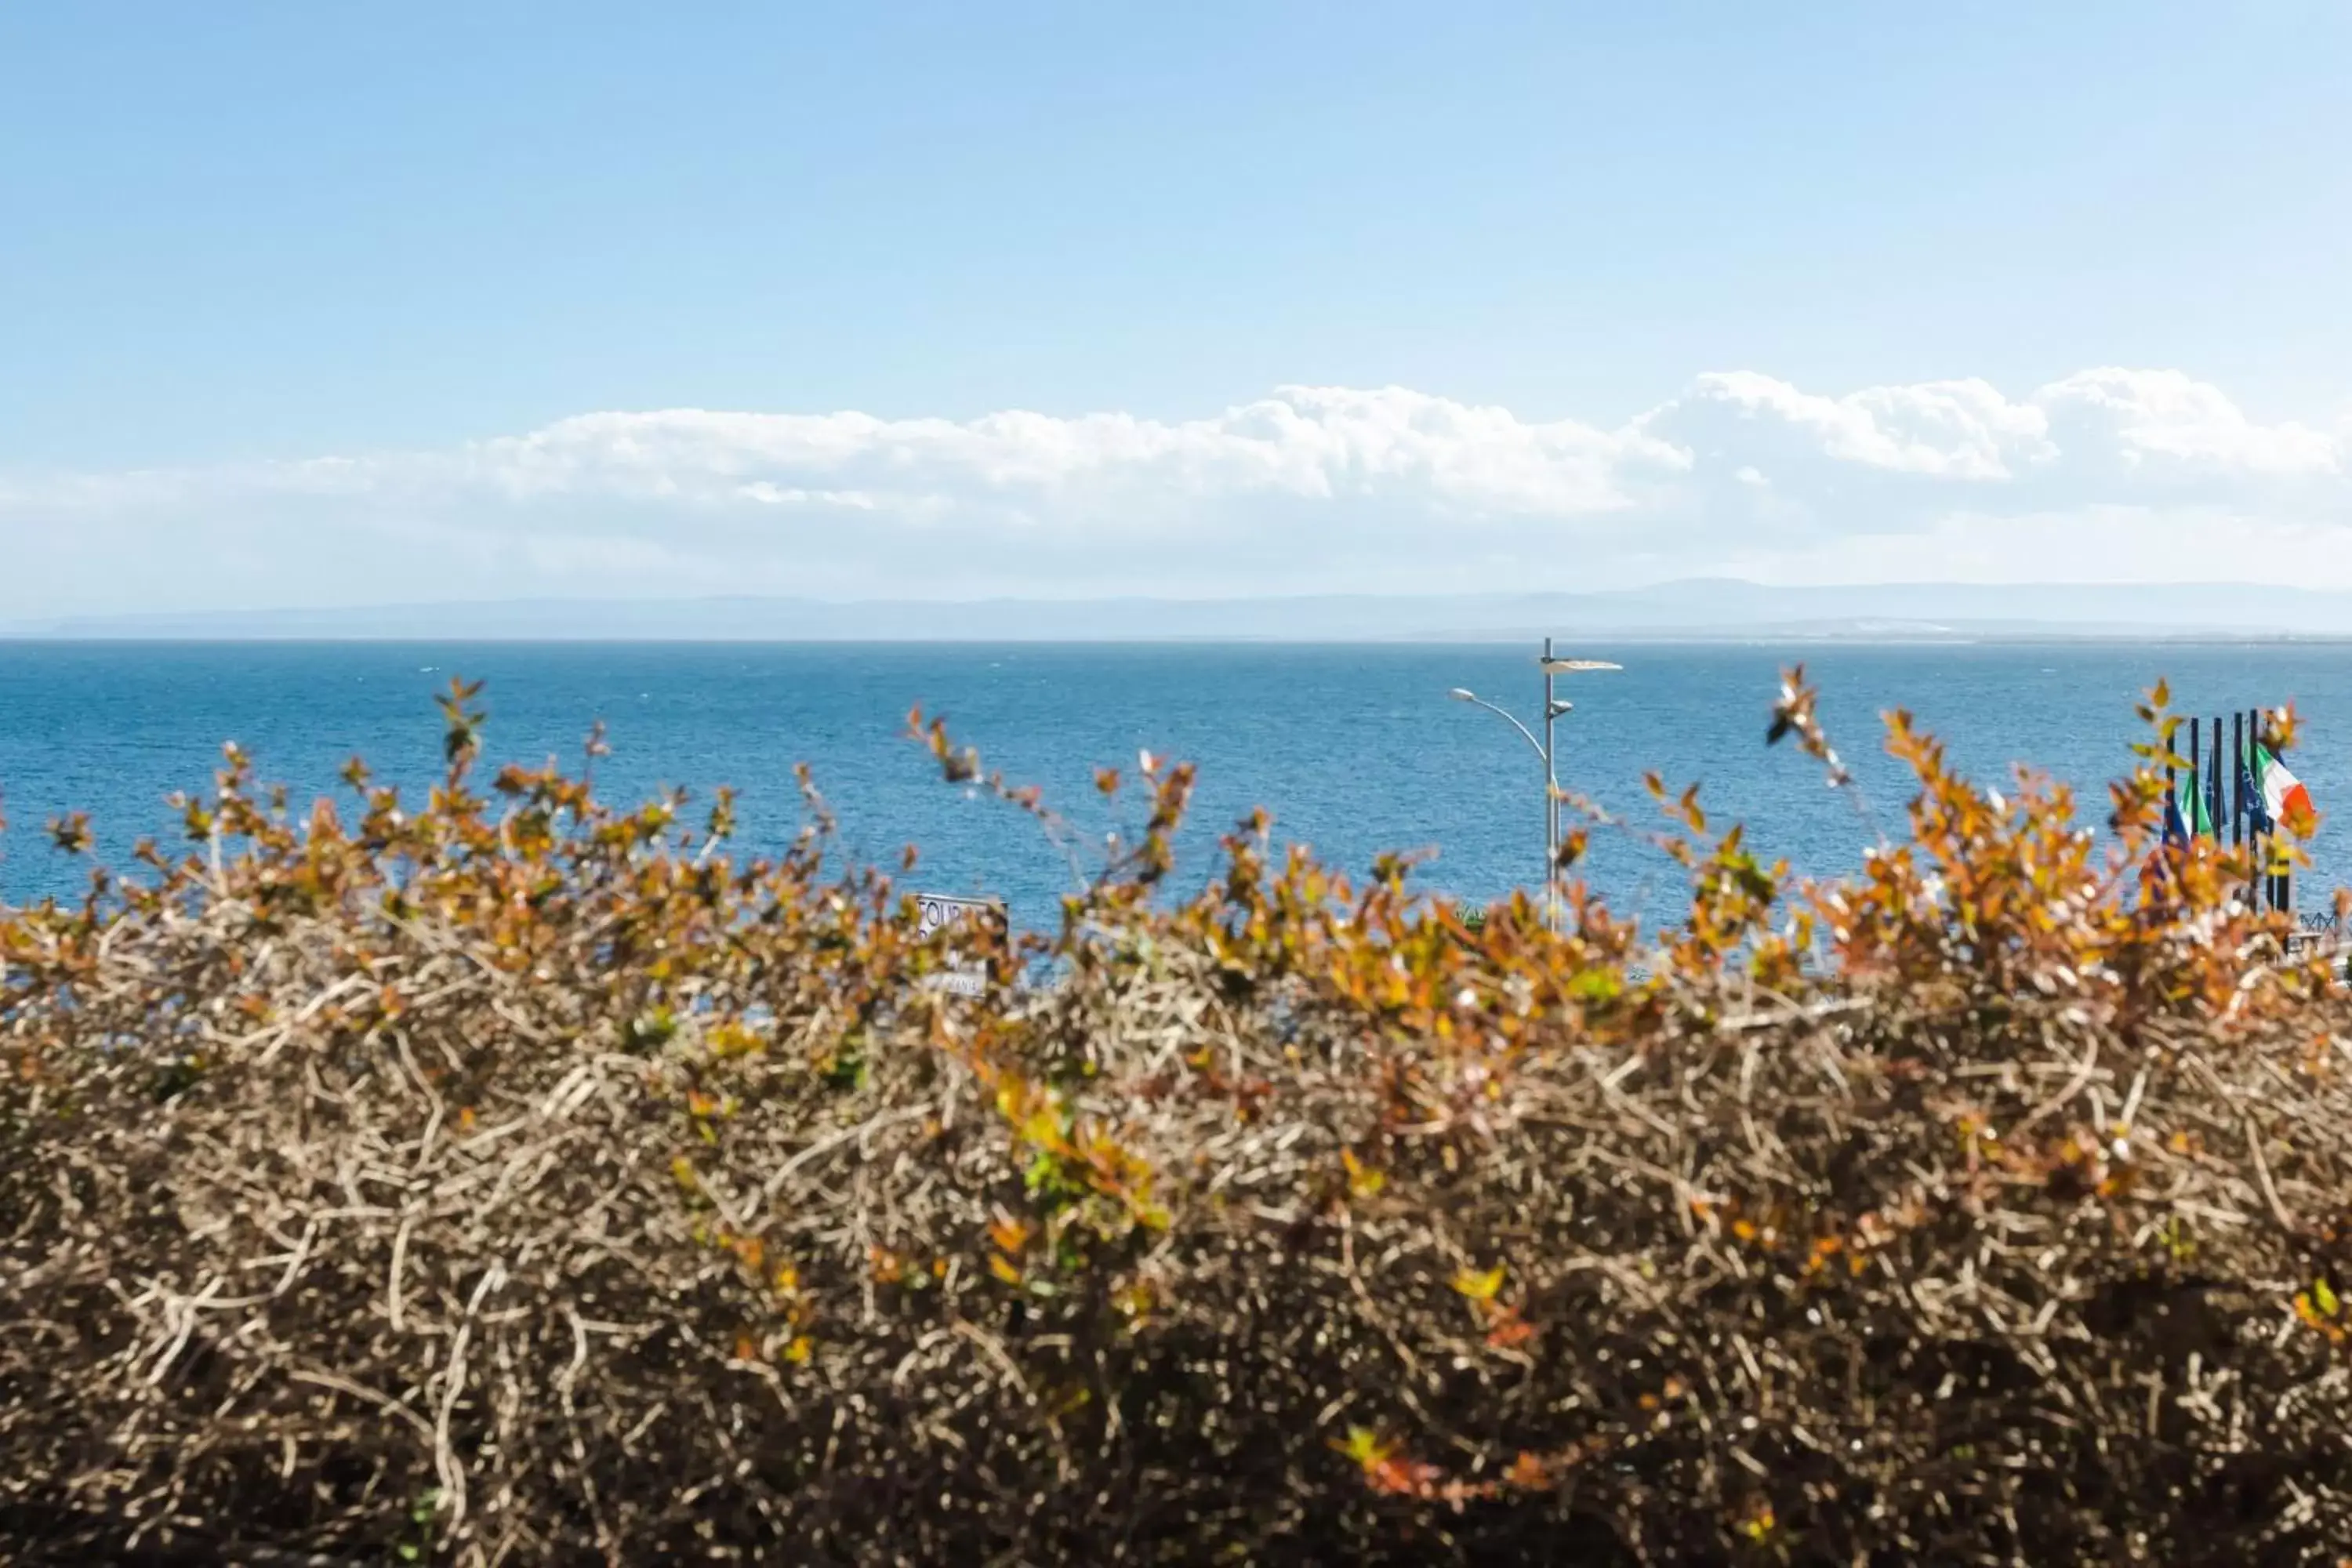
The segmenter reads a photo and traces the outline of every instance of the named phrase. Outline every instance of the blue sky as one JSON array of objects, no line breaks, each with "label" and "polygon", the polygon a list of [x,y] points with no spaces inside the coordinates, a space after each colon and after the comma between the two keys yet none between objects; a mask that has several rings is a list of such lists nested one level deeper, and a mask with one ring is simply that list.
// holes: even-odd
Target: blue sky
[{"label": "blue sky", "polygon": [[[2332,0],[2049,5],[18,5],[0,14],[0,541],[26,566],[0,587],[0,613],[358,599],[350,563],[403,537],[454,551],[465,594],[877,590],[922,549],[917,591],[1099,592],[1156,567],[1177,591],[1204,591],[1239,566],[1269,589],[1411,585],[1433,551],[1460,563],[1460,585],[1656,577],[1681,564],[1817,578],[1854,558],[1907,574],[1970,575],[2063,515],[2084,531],[2040,576],[2224,536],[2238,555],[2318,557],[2352,586],[2345,452],[2352,411],[2352,7]],[[670,411],[790,419],[867,415],[866,426],[659,426],[667,470],[648,475],[641,426],[578,424]],[[1389,395],[1337,426],[1337,393]],[[1954,415],[1941,384],[1987,390]],[[434,591],[394,572],[373,592]],[[2110,369],[2171,380],[2082,383]],[[1045,423],[971,432],[1014,411]]]}]

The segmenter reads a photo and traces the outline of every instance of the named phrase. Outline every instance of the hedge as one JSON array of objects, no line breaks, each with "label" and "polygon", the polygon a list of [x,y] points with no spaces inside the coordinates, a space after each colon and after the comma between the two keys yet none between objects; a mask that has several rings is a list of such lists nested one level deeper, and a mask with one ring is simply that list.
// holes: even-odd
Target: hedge
[{"label": "hedge", "polygon": [[[892,877],[841,864],[814,789],[808,833],[770,858],[733,851],[729,796],[692,824],[678,795],[622,810],[556,766],[478,780],[478,689],[452,689],[444,779],[419,803],[352,768],[350,802],[296,816],[236,752],[184,816],[188,843],[68,901],[0,911],[0,1537],[20,1561],[1045,1563],[2246,1563],[2333,1562],[2352,1536],[2350,1004],[2320,963],[2284,957],[2284,918],[2247,908],[2251,852],[2157,841],[2173,721],[2152,692],[2147,741],[2092,833],[2071,790],[2036,775],[1981,787],[1897,712],[1887,741],[1917,778],[1906,821],[1851,879],[1802,883],[1661,784],[1662,841],[1691,872],[1687,914],[1645,933],[1573,882],[1562,932],[1523,896],[1471,921],[1391,858],[1353,880],[1240,823],[1197,894],[1171,877],[1192,772],[1163,762],[1097,781],[1147,819],[1042,935],[915,935]],[[1057,824],[919,711],[912,723],[945,776]],[[1772,721],[1851,791],[1794,670]],[[973,1000],[924,984],[976,955],[1003,984]],[[1580,803],[1570,860],[1598,833],[1651,833]]]}]

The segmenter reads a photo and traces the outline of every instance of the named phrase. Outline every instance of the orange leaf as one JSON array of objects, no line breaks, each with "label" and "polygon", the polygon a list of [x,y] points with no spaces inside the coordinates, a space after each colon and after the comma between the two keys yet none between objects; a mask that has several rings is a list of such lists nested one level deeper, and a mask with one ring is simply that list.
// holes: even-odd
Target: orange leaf
[{"label": "orange leaf", "polygon": [[1537,1331],[1534,1327],[1514,1312],[1506,1315],[1492,1327],[1486,1336],[1486,1344],[1497,1349],[1516,1348],[1535,1337]]}]

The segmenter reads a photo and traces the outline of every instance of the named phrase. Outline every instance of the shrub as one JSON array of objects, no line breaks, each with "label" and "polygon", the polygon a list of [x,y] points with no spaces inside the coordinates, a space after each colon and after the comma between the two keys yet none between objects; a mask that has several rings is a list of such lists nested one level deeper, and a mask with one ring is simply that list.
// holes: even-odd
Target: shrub
[{"label": "shrub", "polygon": [[[1138,789],[1149,821],[1043,939],[967,933],[1003,986],[977,1001],[927,988],[951,936],[919,942],[888,877],[829,869],[824,819],[772,860],[730,857],[727,797],[691,832],[676,796],[622,812],[552,765],[473,784],[479,711],[453,689],[445,780],[415,808],[352,765],[353,822],[323,802],[299,823],[236,754],[184,818],[193,850],[68,904],[0,912],[0,1531],[26,1559],[264,1560],[269,1551],[470,1563],[723,1558],[804,1562],[2291,1563],[2327,1559],[2352,1533],[2347,1468],[2351,1010],[2319,965],[2279,957],[2285,921],[2244,908],[2248,858],[2153,844],[2171,723],[2155,694],[2152,737],[2095,839],[2066,788],[2027,774],[2007,794],[1969,784],[1897,713],[1889,742],[1918,777],[1907,834],[1846,881],[1803,886],[1657,785],[1694,891],[1685,920],[1649,941],[1577,888],[1561,934],[1523,897],[1469,924],[1386,860],[1359,887],[1244,822],[1197,897],[1166,889],[1191,773],[1147,760]],[[915,715],[942,770],[1053,820]],[[1844,778],[1792,671],[1774,723]]]}]

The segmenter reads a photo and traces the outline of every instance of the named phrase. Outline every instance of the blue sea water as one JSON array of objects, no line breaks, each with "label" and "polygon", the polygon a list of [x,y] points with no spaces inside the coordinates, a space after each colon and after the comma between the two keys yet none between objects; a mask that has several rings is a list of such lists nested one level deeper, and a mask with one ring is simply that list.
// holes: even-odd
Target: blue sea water
[{"label": "blue sea water", "polygon": [[[1189,882],[1212,868],[1214,836],[1258,804],[1273,811],[1279,832],[1354,872],[1391,848],[1433,852],[1419,878],[1433,890],[1486,900],[1542,877],[1541,769],[1529,747],[1497,717],[1447,700],[1449,688],[1470,687],[1534,721],[1540,690],[1531,650],[1502,647],[207,644],[0,643],[0,895],[12,902],[79,887],[83,869],[49,847],[42,825],[60,811],[89,811],[102,857],[120,864],[142,834],[171,842],[170,791],[207,787],[222,741],[236,739],[300,802],[341,791],[336,773],[356,752],[387,779],[421,787],[436,772],[439,723],[431,700],[454,674],[486,680],[488,761],[575,760],[592,721],[606,720],[614,753],[598,765],[603,792],[625,798],[665,785],[739,787],[742,841],[754,849],[782,845],[803,819],[792,764],[807,761],[840,819],[845,853],[888,863],[910,842],[922,855],[912,887],[1005,898],[1017,923],[1050,924],[1072,872],[1029,820],[1004,805],[949,785],[904,730],[908,709],[922,703],[1015,783],[1035,783],[1094,840],[1134,816],[1094,799],[1096,766],[1134,767],[1139,749],[1196,762],[1202,776],[1179,873]],[[1823,715],[1880,819],[1899,834],[1907,778],[1881,751],[1883,709],[1908,707],[1972,773],[1999,782],[2021,761],[2084,787],[2086,818],[2104,815],[2104,782],[2129,768],[2136,697],[2165,676],[2183,713],[2295,701],[2308,723],[2294,763],[2324,813],[2352,807],[2352,647],[2323,645],[2053,645],[1579,647],[1626,668],[1565,682],[1577,709],[1561,725],[1562,782],[1642,822],[1654,821],[1641,774],[1700,784],[1712,816],[1746,822],[1754,846],[1812,873],[1851,868],[1869,830],[1801,754],[1763,745],[1778,670],[1801,658],[1824,690]],[[1671,919],[1682,885],[1653,849],[1598,834],[1586,874],[1619,910]],[[2352,872],[2352,833],[2324,828],[2299,901],[2310,910]]]}]

